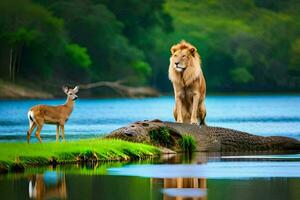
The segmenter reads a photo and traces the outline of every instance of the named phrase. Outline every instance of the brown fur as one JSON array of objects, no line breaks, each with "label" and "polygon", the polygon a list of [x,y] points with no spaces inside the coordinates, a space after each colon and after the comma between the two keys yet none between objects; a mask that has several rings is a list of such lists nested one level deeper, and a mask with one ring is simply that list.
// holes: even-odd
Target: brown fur
[{"label": "brown fur", "polygon": [[58,143],[59,137],[59,133],[61,129],[61,131],[63,140],[65,139],[64,128],[64,126],[73,110],[74,102],[77,98],[78,86],[77,86],[73,89],[67,87],[63,87],[63,90],[67,96],[67,100],[65,104],[56,106],[40,105],[33,106],[29,111],[28,113],[29,123],[29,129],[27,133],[27,139],[28,143],[30,142],[30,138],[31,134],[36,127],[37,129],[35,134],[41,144],[42,141],[40,135],[40,133],[44,124],[52,124],[56,125],[56,140]]},{"label": "brown fur", "polygon": [[177,122],[183,123],[187,123],[198,124],[205,125],[206,110],[205,106],[206,86],[205,79],[201,67],[201,60],[196,48],[192,44],[182,41],[177,44],[172,46],[171,51],[172,54],[170,58],[169,73],[169,78],[173,84],[175,99],[174,117]]}]

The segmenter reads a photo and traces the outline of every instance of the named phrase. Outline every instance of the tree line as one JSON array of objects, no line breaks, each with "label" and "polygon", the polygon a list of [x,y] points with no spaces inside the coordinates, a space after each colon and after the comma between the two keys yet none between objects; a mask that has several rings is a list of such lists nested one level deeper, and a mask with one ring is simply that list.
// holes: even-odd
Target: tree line
[{"label": "tree line", "polygon": [[2,0],[0,6],[0,78],[9,81],[31,82],[46,87],[59,85],[66,82],[73,83],[86,83],[100,81],[126,80],[129,85],[134,86],[148,85],[156,88],[163,92],[170,92],[172,87],[167,77],[171,45],[185,39],[197,47],[202,59],[202,66],[207,82],[209,92],[261,91],[300,91],[300,2],[296,0],[244,0],[240,1],[230,0],[225,1],[219,0],[200,1],[192,0],[147,0],[143,1],[131,0],[84,0]]}]

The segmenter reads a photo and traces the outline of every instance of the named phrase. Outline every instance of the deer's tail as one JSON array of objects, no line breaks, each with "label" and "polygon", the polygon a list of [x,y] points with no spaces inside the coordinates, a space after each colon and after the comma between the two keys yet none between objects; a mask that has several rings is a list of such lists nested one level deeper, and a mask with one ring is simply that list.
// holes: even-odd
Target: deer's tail
[{"label": "deer's tail", "polygon": [[31,128],[34,123],[34,116],[33,111],[29,110],[28,115],[29,124],[29,128]]}]

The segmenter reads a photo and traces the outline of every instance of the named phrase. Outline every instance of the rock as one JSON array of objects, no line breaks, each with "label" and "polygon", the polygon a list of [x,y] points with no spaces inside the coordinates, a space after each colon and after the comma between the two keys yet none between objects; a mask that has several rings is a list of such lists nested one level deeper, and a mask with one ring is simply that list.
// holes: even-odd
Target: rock
[{"label": "rock", "polygon": [[[177,152],[181,151],[180,142],[183,136],[188,134],[193,136],[197,144],[196,151],[207,152],[246,152],[250,151],[258,152],[262,151],[275,152],[300,151],[300,142],[295,139],[287,137],[276,136],[264,137],[243,132],[236,130],[218,127],[205,126],[201,127],[196,125],[169,122],[165,122],[158,120],[146,121],[139,121],[111,132],[106,138],[116,138],[129,141],[150,144],[166,148]],[[169,135],[168,137],[169,142],[162,142],[155,140],[152,133],[157,133],[162,135],[166,134],[166,129]]]}]

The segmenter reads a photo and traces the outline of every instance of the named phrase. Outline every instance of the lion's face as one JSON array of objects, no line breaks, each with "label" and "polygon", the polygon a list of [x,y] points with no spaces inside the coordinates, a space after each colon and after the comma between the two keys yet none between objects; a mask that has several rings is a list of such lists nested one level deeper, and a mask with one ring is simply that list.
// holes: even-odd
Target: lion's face
[{"label": "lion's face", "polygon": [[184,50],[179,50],[174,53],[171,57],[171,62],[174,69],[179,72],[182,72],[187,68],[188,64],[187,65],[189,58],[189,53],[187,49],[182,49]]},{"label": "lion's face", "polygon": [[171,49],[172,57],[171,55],[170,62],[171,66],[178,72],[183,72],[189,65],[190,60],[192,59],[196,51],[195,47],[194,47],[189,44],[185,43],[179,43],[181,44],[174,45]]}]

